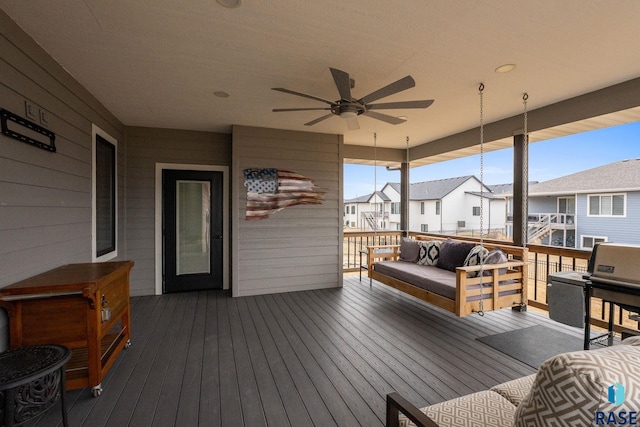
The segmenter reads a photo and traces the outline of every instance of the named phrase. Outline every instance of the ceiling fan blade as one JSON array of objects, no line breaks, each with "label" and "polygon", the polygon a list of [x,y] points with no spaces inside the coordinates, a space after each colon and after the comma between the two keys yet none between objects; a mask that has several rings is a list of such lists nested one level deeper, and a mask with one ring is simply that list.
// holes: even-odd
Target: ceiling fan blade
[{"label": "ceiling fan blade", "polygon": [[406,120],[396,117],[372,111],[366,111],[363,115],[379,120],[395,125],[405,122]]},{"label": "ceiling fan blade", "polygon": [[274,112],[281,112],[300,111],[308,111],[327,110],[331,110],[331,108],[279,108],[271,110]]},{"label": "ceiling fan blade", "polygon": [[356,130],[360,129],[359,123],[358,122],[357,117],[352,117],[354,118],[349,118],[346,120],[348,129],[351,130]]},{"label": "ceiling fan blade", "polygon": [[281,92],[299,96],[319,101],[324,102],[331,105],[334,105],[334,102],[310,95],[298,92],[283,88],[272,88],[272,90],[279,91]]},{"label": "ceiling fan blade", "polygon": [[407,76],[380,89],[366,96],[358,101],[364,104],[367,104],[374,101],[394,94],[405,90],[411,88],[415,86],[415,81],[411,76]]},{"label": "ceiling fan blade", "polygon": [[352,98],[351,95],[351,86],[350,81],[349,74],[343,71],[334,68],[330,68],[335,83],[339,93],[342,100],[345,100],[351,102]]},{"label": "ceiling fan blade", "polygon": [[420,100],[418,101],[413,101],[395,102],[366,105],[367,110],[377,109],[375,110],[384,109],[403,109],[422,108],[426,108],[430,106],[435,100]]},{"label": "ceiling fan blade", "polygon": [[325,115],[304,124],[306,126],[311,126],[316,124],[324,120],[333,116],[335,115],[332,113],[329,114]]}]

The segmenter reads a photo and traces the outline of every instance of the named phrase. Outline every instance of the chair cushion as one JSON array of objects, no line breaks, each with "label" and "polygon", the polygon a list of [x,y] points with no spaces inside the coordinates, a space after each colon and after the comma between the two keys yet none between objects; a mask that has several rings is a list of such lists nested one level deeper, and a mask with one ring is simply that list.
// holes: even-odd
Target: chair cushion
[{"label": "chair cushion", "polygon": [[495,392],[501,395],[511,402],[514,406],[518,406],[530,393],[536,374],[527,376],[493,386],[490,390]]},{"label": "chair cushion", "polygon": [[[603,349],[565,353],[548,359],[540,366],[530,393],[517,408],[514,427],[522,427],[578,425],[593,425],[599,411],[605,414],[637,411],[640,406],[640,347],[633,341],[622,345],[617,345]],[[616,399],[616,390],[622,391],[621,385],[626,391],[624,399]]]},{"label": "chair cushion", "polygon": [[[514,418],[515,407],[512,403],[497,393],[490,391],[482,391],[429,406],[421,409],[429,417],[441,427],[512,427]],[[416,427],[408,418],[401,414],[399,418],[399,426],[404,427]]]}]

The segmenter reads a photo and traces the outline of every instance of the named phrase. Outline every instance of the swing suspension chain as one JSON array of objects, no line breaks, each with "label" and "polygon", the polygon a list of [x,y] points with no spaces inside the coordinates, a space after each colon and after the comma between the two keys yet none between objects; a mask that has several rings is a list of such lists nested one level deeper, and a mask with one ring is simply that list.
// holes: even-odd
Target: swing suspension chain
[{"label": "swing suspension chain", "polygon": [[[526,178],[526,182],[523,182],[523,186],[527,185],[527,196],[528,194],[528,182],[529,178],[528,173],[528,162],[529,164],[528,155],[529,138],[528,131],[528,117],[527,102],[529,97],[528,93],[525,92],[522,97],[524,110],[523,115],[524,121],[523,138],[524,138],[522,158],[526,160],[523,163],[523,174]],[[523,197],[523,212],[528,213],[528,197]],[[526,306],[526,302],[524,298],[524,291],[521,295],[521,301],[520,306],[522,307]]]},{"label": "swing suspension chain", "polygon": [[[483,246],[484,240],[484,220],[483,222],[484,214],[483,210],[484,208],[484,122],[483,99],[484,84],[480,83],[479,89],[480,111],[480,181],[481,185],[480,190],[480,246]],[[484,316],[483,302],[484,298],[483,295],[484,261],[481,256],[480,261],[480,269],[479,273],[480,281],[480,292],[479,309],[477,313],[481,316]]]},{"label": "swing suspension chain", "polygon": [[377,218],[376,214],[377,210],[377,134],[375,131],[373,135],[374,137],[374,189],[373,193],[374,197],[373,198],[374,203],[373,216],[373,220],[375,224],[374,231],[374,245],[378,245],[381,244],[377,240]]}]

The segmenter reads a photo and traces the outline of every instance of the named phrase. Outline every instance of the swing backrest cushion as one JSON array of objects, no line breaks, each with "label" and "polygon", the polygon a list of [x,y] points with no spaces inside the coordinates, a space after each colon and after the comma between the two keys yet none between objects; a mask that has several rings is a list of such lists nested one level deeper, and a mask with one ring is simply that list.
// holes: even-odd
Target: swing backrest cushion
[{"label": "swing backrest cushion", "polygon": [[441,246],[439,257],[436,266],[439,268],[455,272],[457,267],[463,266],[464,262],[468,255],[475,245],[473,242],[459,241],[448,239]]},{"label": "swing backrest cushion", "polygon": [[402,238],[400,246],[400,254],[399,259],[408,262],[417,263],[419,258],[420,248],[419,242],[416,239]]}]

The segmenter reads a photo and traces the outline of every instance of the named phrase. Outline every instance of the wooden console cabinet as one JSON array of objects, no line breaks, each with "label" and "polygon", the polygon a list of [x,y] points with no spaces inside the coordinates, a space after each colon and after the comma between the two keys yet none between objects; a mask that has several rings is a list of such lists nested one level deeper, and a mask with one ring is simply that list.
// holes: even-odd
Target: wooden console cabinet
[{"label": "wooden console cabinet", "polygon": [[67,389],[76,389],[90,386],[94,396],[99,396],[102,390],[101,382],[122,349],[130,345],[129,275],[133,265],[132,261],[75,264],[63,266],[0,289],[0,306],[8,311],[10,326],[10,348],[44,344],[62,344],[72,349],[72,356],[66,367]]}]

